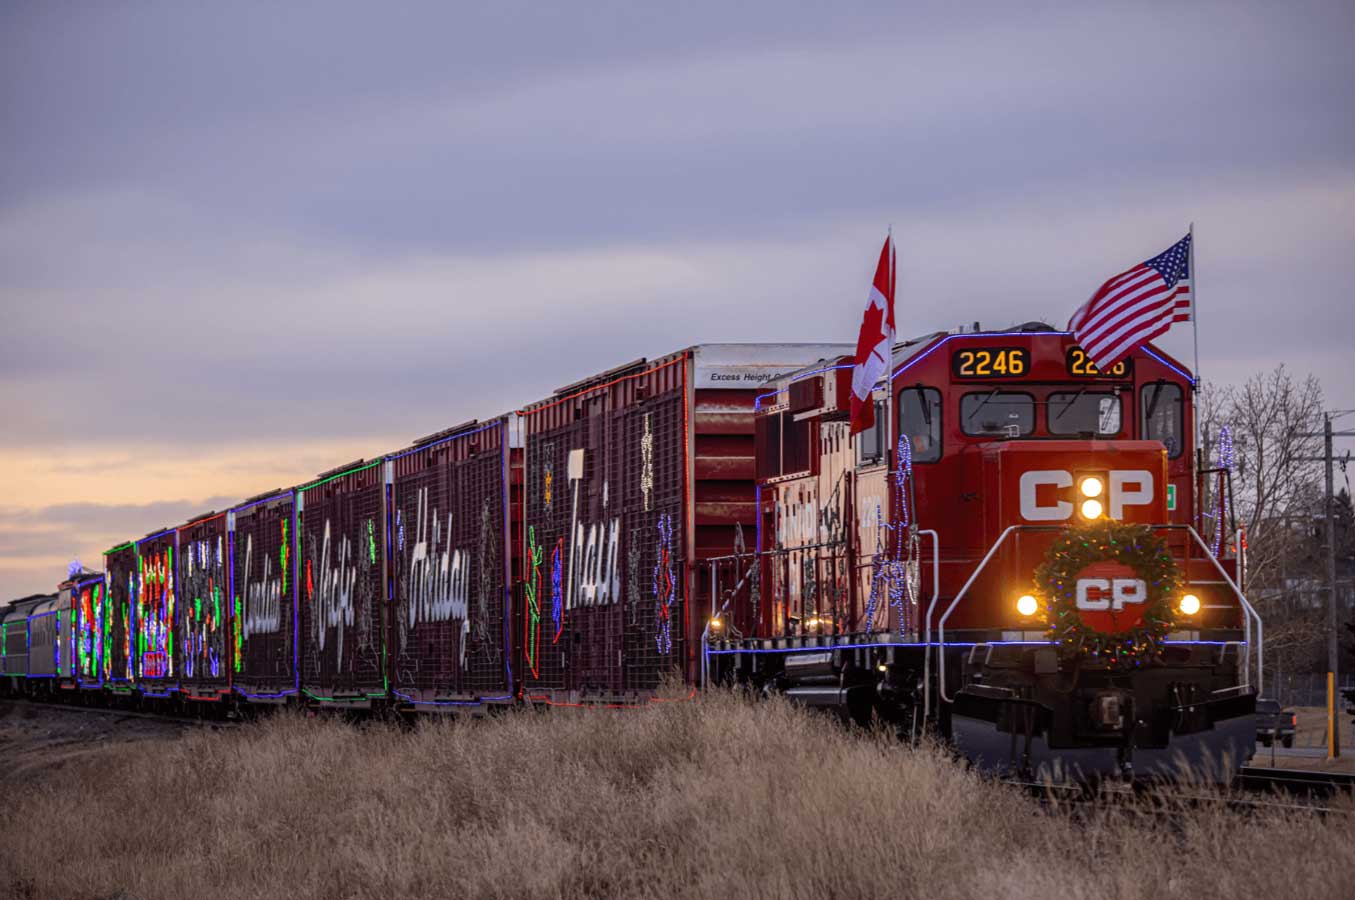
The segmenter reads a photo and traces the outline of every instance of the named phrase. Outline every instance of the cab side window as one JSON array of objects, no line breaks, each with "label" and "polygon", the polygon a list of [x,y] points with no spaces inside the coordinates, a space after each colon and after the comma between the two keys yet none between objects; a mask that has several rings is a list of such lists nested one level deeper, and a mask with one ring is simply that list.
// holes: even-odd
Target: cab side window
[{"label": "cab side window", "polygon": [[1163,381],[1146,385],[1141,389],[1140,406],[1142,413],[1142,439],[1161,441],[1167,449],[1168,457],[1174,459],[1180,456],[1184,449],[1184,430],[1183,397],[1181,386]]},{"label": "cab side window", "polygon": [[909,437],[912,449],[913,462],[934,462],[940,459],[942,454],[942,419],[941,394],[937,389],[915,386],[901,391],[897,397],[899,433]]},{"label": "cab side window", "polygon": [[876,399],[874,409],[874,425],[855,436],[856,460],[858,466],[867,466],[883,462],[887,448],[887,422],[886,401]]}]

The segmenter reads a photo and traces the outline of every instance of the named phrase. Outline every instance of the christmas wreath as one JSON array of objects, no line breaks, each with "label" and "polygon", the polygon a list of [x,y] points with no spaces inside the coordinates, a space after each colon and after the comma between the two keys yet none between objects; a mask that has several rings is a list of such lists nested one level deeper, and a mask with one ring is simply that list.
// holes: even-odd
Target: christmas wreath
[{"label": "christmas wreath", "polygon": [[1043,609],[1050,637],[1067,656],[1081,655],[1123,666],[1136,666],[1159,654],[1161,643],[1173,625],[1173,599],[1181,583],[1180,570],[1163,540],[1147,526],[1104,520],[1070,528],[1056,539],[1035,574],[1036,593]]}]

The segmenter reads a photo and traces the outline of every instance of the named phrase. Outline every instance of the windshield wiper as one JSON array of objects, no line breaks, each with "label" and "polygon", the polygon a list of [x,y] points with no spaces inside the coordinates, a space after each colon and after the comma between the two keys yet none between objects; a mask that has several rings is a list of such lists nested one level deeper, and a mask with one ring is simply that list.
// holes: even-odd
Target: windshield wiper
[{"label": "windshield wiper", "polygon": [[1147,409],[1145,413],[1145,418],[1151,420],[1162,391],[1166,384],[1165,379],[1159,379],[1153,384],[1154,389],[1149,401]]},{"label": "windshield wiper", "polygon": [[1082,386],[1067,403],[1064,407],[1055,417],[1055,421],[1057,421],[1063,417],[1077,400],[1086,392],[1086,387]]},{"label": "windshield wiper", "polygon": [[913,388],[917,393],[924,423],[930,428],[932,422],[929,405],[928,405],[924,387],[920,383]]}]

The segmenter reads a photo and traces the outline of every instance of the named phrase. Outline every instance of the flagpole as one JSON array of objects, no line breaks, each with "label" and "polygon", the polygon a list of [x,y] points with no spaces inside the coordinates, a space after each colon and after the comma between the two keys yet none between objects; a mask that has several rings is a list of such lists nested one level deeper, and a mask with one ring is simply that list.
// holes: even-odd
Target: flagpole
[{"label": "flagpole", "polygon": [[1191,221],[1189,229],[1190,240],[1188,262],[1191,281],[1191,316],[1194,344],[1194,386],[1197,391],[1200,381],[1199,366],[1198,313],[1198,293],[1197,289],[1198,281],[1195,259],[1195,244],[1193,226]]},{"label": "flagpole", "polygon": [[1195,451],[1192,455],[1192,489],[1194,504],[1194,514],[1197,522],[1201,521],[1201,512],[1200,505],[1204,499],[1200,477],[1201,467],[1207,462],[1201,459],[1201,418],[1198,403],[1200,396],[1200,382],[1198,324],[1198,278],[1195,260],[1195,249],[1194,228],[1192,220],[1189,227],[1189,237],[1188,264],[1191,292],[1191,318],[1194,348],[1194,362],[1192,392],[1193,397],[1192,412],[1193,440]]},{"label": "flagpole", "polygon": [[[893,471],[893,455],[897,440],[894,434],[894,393],[892,385],[892,349],[897,336],[891,331],[889,335],[885,375],[887,396],[886,401],[886,424],[883,432],[886,441],[885,456],[887,471]],[[887,234],[890,250],[889,296],[886,300],[887,304],[892,304],[895,298],[896,284],[896,256],[895,247],[892,241],[892,223],[889,224]]]}]

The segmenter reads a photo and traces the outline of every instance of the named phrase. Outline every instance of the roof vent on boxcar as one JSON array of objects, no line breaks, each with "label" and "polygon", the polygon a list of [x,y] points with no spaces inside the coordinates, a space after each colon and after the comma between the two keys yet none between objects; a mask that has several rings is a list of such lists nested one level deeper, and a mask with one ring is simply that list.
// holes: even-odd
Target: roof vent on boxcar
[{"label": "roof vent on boxcar", "polygon": [[1044,332],[1057,330],[1053,326],[1047,323],[1039,321],[1029,321],[1018,326],[1011,327],[1008,331],[1013,332]]},{"label": "roof vent on boxcar", "polygon": [[789,412],[797,413],[820,408],[823,402],[823,381],[822,376],[814,376],[809,378],[804,378],[792,383],[789,390]]},{"label": "roof vent on boxcar", "polygon": [[587,389],[607,383],[625,375],[634,373],[642,368],[647,362],[647,358],[641,357],[617,367],[605,371],[576,382],[555,389],[553,394],[557,396],[576,393]]},{"label": "roof vent on boxcar", "polygon": [[366,461],[362,458],[341,465],[315,475],[317,480],[323,479],[342,474],[361,465]]},{"label": "roof vent on boxcar", "polygon": [[468,430],[479,424],[478,419],[472,419],[423,437],[418,438],[413,441],[413,447],[422,447],[456,435],[461,432]]}]

